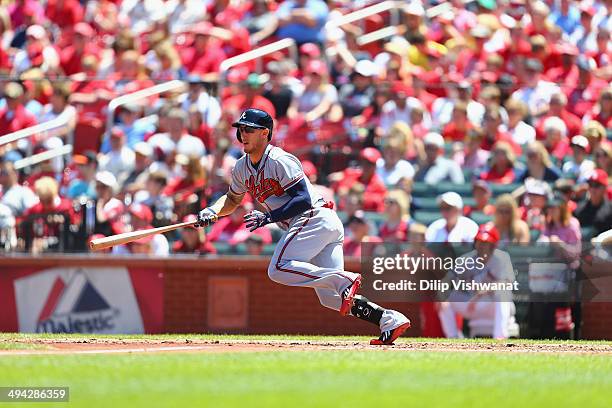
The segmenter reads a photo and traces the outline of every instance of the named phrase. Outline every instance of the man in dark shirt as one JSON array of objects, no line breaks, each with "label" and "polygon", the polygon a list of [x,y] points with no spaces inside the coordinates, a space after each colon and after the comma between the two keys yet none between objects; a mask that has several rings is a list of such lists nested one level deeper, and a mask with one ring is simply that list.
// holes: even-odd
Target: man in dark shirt
[{"label": "man in dark shirt", "polygon": [[612,228],[612,203],[608,200],[607,196],[608,178],[606,172],[600,169],[596,169],[588,179],[589,189],[589,198],[579,204],[574,214],[579,221],[582,227],[593,227],[593,234],[597,235]]}]

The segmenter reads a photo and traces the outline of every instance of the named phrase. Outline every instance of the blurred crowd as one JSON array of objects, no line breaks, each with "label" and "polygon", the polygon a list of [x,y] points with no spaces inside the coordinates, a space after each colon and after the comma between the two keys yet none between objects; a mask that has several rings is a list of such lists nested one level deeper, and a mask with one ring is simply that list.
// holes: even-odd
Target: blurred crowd
[{"label": "blurred crowd", "polygon": [[[266,109],[276,120],[272,142],[302,158],[306,175],[325,198],[334,200],[346,224],[346,255],[358,256],[363,241],[472,241],[480,223],[495,223],[502,242],[552,242],[574,244],[604,234],[612,228],[612,86],[612,48],[610,40],[612,1],[522,0],[398,1],[398,8],[346,24],[337,24],[339,17],[377,3],[373,1],[269,0],[0,0],[0,136],[59,118],[63,125],[0,146],[0,243],[6,251],[85,251],[92,238],[193,219],[193,214],[226,191],[231,168],[242,152],[230,125],[245,107]],[[255,205],[247,199],[244,207],[206,231],[189,229],[115,248],[113,252],[164,255],[171,253],[269,253],[280,233],[271,226],[249,234],[241,219]],[[284,38],[295,39],[298,53],[281,50],[220,72],[221,61]],[[107,109],[112,99],[177,78],[185,86],[121,105],[115,112]],[[69,143],[74,153],[30,161],[42,152],[56,151]]]}]

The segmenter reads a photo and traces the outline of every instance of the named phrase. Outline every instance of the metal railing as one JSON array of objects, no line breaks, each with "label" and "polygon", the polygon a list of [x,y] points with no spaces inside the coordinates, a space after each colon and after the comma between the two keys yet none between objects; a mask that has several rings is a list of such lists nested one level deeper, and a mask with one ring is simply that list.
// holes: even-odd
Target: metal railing
[{"label": "metal railing", "polygon": [[58,157],[72,153],[73,149],[73,146],[69,144],[53,149],[42,152],[19,160],[14,163],[14,168],[18,170],[35,165],[42,162]]},{"label": "metal railing", "polygon": [[256,68],[257,72],[261,72],[262,68],[261,63],[261,58],[266,55],[285,49],[289,49],[290,55],[293,60],[297,62],[298,52],[295,40],[290,38],[286,38],[264,46],[246,52],[225,60],[220,65],[220,77],[218,87],[218,95],[220,95],[221,91],[225,85],[227,71],[236,66],[253,60],[257,60],[257,64]]},{"label": "metal railing", "polygon": [[326,23],[326,28],[334,28],[339,27],[345,24],[348,24],[363,20],[368,17],[388,11],[391,11],[391,25],[397,25],[399,21],[398,9],[407,3],[403,2],[389,1],[378,3],[339,17]]},{"label": "metal railing", "polygon": [[62,114],[52,120],[45,122],[23,129],[1,136],[0,137],[0,146],[17,141],[24,138],[32,136],[38,133],[46,132],[47,131],[69,125],[72,120],[76,118],[76,112],[72,111],[73,112],[68,111],[66,114]]},{"label": "metal railing", "polygon": [[356,42],[360,46],[366,45],[386,38],[394,36],[398,34],[398,28],[395,26],[389,26],[391,27],[386,27],[363,35],[357,38]]},{"label": "metal railing", "polygon": [[117,108],[123,105],[141,100],[151,96],[178,89],[185,86],[185,82],[178,80],[173,80],[128,94],[117,97],[109,102],[108,107],[106,126],[106,132],[110,131],[113,125],[115,112]]}]

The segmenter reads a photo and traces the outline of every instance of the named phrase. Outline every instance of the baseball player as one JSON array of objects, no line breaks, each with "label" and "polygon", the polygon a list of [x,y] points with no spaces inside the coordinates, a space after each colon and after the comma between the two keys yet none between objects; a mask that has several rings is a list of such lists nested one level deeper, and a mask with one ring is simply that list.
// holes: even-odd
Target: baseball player
[{"label": "baseball player", "polygon": [[[506,291],[470,293],[456,291],[450,295],[449,301],[440,303],[438,313],[443,331],[448,338],[461,338],[464,334],[458,329],[455,314],[457,313],[468,319],[490,319],[493,323],[493,338],[502,339],[509,337],[509,322],[515,311],[515,306],[512,300],[512,294]],[[462,255],[463,258],[474,258],[472,265],[477,265],[477,258],[485,259],[484,268],[475,267],[471,270],[467,270],[460,275],[463,279],[481,282],[490,282],[511,283],[516,279],[509,254],[496,248],[501,238],[496,227],[491,224],[484,224],[479,229],[474,239],[474,250]]]},{"label": "baseball player", "polygon": [[247,109],[232,126],[237,128],[236,135],[246,152],[237,162],[232,172],[232,180],[228,192],[213,204],[199,212],[197,227],[205,227],[215,222],[218,218],[232,213],[240,204],[245,194],[249,192],[258,208],[246,214],[244,218],[247,226],[251,231],[273,222],[285,231],[272,257],[268,270],[268,276],[274,281],[285,285],[314,288],[323,306],[339,311],[341,315],[352,315],[380,327],[381,336],[369,343],[379,345],[391,344],[410,327],[410,321],[402,313],[380,307],[357,293],[361,283],[361,274],[345,271],[342,246],[344,235],[342,223],[333,209],[333,204],[327,202],[315,193],[308,179],[304,175],[302,165],[296,157],[270,144],[273,130],[273,119],[267,112],[257,109]]}]

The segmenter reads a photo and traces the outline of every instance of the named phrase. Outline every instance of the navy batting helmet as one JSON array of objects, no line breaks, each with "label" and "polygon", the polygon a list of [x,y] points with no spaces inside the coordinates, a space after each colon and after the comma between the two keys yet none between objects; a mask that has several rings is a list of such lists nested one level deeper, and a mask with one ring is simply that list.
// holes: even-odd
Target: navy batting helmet
[{"label": "navy batting helmet", "polygon": [[[241,126],[245,126],[260,129],[269,129],[268,137],[268,141],[270,141],[272,137],[273,125],[273,120],[271,116],[265,111],[253,108],[249,108],[243,112],[238,120],[232,124],[232,126],[238,128]],[[241,130],[237,129],[236,135],[239,141],[242,142],[240,131]]]}]

